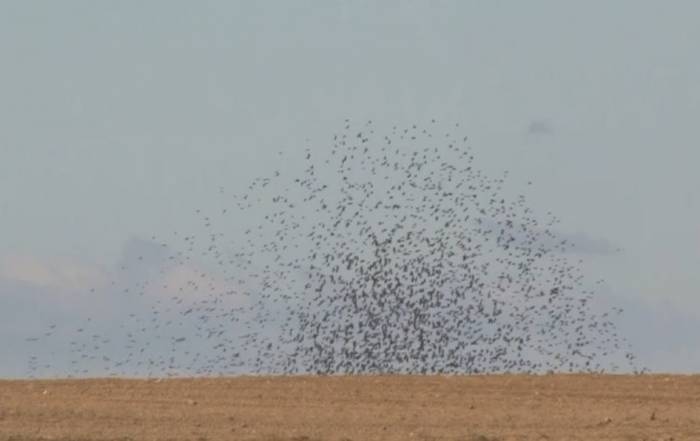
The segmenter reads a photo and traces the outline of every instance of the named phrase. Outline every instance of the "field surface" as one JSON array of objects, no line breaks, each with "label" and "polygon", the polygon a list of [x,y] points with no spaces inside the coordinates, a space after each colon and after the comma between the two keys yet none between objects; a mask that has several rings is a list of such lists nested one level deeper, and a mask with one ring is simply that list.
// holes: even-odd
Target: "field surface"
[{"label": "field surface", "polygon": [[700,440],[700,376],[629,376],[583,375],[503,376],[259,377],[200,379],[125,380],[121,379],[0,381],[0,440],[301,440],[443,440],[466,441],[545,440]]}]

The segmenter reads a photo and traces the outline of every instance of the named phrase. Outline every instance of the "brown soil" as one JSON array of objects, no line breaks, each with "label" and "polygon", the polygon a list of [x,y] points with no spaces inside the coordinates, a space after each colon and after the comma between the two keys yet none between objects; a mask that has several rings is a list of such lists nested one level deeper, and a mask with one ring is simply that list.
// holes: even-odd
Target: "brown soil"
[{"label": "brown soil", "polygon": [[127,380],[123,379],[0,381],[0,440],[308,440],[444,440],[467,441],[524,440],[700,440],[700,376],[666,376],[551,375],[547,376],[421,376],[347,377],[250,377],[207,379]]}]

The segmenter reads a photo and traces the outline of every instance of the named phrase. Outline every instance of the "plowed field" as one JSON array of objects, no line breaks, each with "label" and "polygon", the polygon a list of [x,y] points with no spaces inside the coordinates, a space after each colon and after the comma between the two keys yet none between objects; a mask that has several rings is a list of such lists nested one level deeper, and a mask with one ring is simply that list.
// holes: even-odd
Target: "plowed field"
[{"label": "plowed field", "polygon": [[0,381],[0,440],[354,440],[442,440],[469,441],[514,440],[700,440],[700,376],[642,375],[638,376],[579,375],[503,376],[252,377],[201,379],[126,380],[120,379]]}]

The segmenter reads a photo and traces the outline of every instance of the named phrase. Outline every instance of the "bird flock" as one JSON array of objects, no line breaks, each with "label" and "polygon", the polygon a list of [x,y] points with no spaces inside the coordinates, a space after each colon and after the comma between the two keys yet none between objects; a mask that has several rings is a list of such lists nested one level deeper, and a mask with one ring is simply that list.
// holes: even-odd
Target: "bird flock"
[{"label": "bird flock", "polygon": [[[112,375],[224,375],[240,373],[285,374],[443,374],[643,371],[613,322],[621,309],[601,310],[596,305],[596,283],[587,282],[574,246],[557,234],[555,216],[542,222],[521,194],[510,195],[506,187],[508,173],[491,177],[480,169],[458,123],[445,129],[433,119],[424,128],[414,124],[379,131],[371,121],[355,124],[347,119],[326,149],[308,149],[288,162],[304,164],[300,173],[277,170],[253,180],[244,191],[233,194],[219,188],[221,207],[193,210],[200,229],[192,233],[174,232],[168,240],[155,237],[143,242],[120,264],[119,271],[130,276],[113,281],[109,295],[118,297],[107,324],[88,319],[63,331],[67,338],[65,374],[71,376],[102,372]],[[27,367],[31,376],[57,367],[33,355]],[[47,334],[26,339],[34,343],[55,331],[55,323]]]}]

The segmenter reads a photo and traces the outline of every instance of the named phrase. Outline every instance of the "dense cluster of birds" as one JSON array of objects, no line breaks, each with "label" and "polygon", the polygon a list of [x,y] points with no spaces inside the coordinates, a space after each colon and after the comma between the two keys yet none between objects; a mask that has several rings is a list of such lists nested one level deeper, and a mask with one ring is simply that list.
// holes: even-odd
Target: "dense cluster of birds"
[{"label": "dense cluster of birds", "polygon": [[[438,123],[393,128],[377,135],[372,121],[356,125],[347,120],[327,150],[306,149],[301,158],[289,158],[290,167],[301,160],[303,171],[290,175],[281,169],[254,180],[244,192],[232,194],[220,188],[221,207],[195,210],[201,228],[195,233],[174,233],[171,239],[134,242],[119,267],[125,275],[112,283],[111,292],[120,296],[110,315],[119,318],[99,325],[90,319],[70,330],[66,368],[68,375],[86,375],[100,368],[112,375],[220,375],[238,373],[300,374],[451,373],[538,373],[550,371],[593,372],[640,369],[626,341],[618,334],[613,319],[621,310],[597,311],[595,305],[596,285],[588,286],[574,247],[556,232],[557,218],[540,221],[521,195],[509,196],[505,186],[508,172],[493,178],[478,168],[466,137],[458,135],[459,124],[437,135]],[[33,376],[52,365],[32,356],[29,368]]]}]

